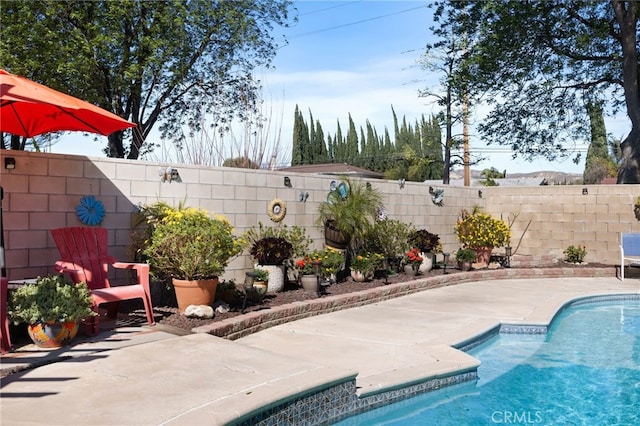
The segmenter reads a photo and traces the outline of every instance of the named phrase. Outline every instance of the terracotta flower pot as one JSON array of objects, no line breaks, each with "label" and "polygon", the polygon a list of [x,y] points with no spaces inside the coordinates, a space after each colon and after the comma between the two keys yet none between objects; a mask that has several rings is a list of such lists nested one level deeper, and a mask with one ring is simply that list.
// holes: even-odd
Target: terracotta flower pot
[{"label": "terracotta flower pot", "polygon": [[484,264],[485,266],[489,264],[490,260],[491,253],[494,247],[490,247],[487,246],[483,247],[476,247],[472,249],[476,252],[476,263]]},{"label": "terracotta flower pot", "polygon": [[219,280],[217,276],[216,278],[205,280],[184,280],[174,279],[172,280],[180,313],[184,313],[185,309],[190,305],[211,305],[214,300],[217,287]]}]

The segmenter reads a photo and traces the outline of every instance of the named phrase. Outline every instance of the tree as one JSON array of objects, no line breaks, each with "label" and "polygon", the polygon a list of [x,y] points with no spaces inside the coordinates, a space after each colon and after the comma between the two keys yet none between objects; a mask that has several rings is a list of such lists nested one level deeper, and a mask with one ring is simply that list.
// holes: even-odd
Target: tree
[{"label": "tree", "polygon": [[183,133],[181,129],[184,124],[197,131],[203,116],[210,116],[216,131],[225,132],[234,118],[245,120],[257,110],[259,83],[253,79],[252,72],[258,66],[268,66],[276,51],[276,44],[270,33],[275,25],[287,25],[289,0],[191,1],[187,2],[147,1],[136,0],[75,2],[63,1],[18,1],[4,0],[0,13],[0,63],[10,71],[43,83],[98,105],[136,123],[128,150],[124,148],[123,131],[109,135],[108,156],[137,159],[152,129],[158,124],[162,137]]},{"label": "tree", "polygon": [[485,180],[479,182],[485,186],[498,186],[498,183],[494,181],[497,179],[506,178],[506,169],[504,172],[500,172],[494,167],[489,168],[491,169],[486,169],[482,170],[481,175]]},{"label": "tree", "polygon": [[583,183],[588,184],[599,184],[606,177],[611,177],[615,176],[616,170],[616,165],[612,157],[609,152],[606,135],[606,130],[601,104],[596,102],[587,105],[590,121],[591,137],[591,141],[586,155],[585,168],[583,175]]},{"label": "tree", "polygon": [[458,70],[458,76],[469,84],[470,94],[478,99],[481,94],[492,109],[478,130],[487,142],[510,145],[513,150],[527,159],[543,156],[550,160],[568,155],[567,145],[589,136],[585,106],[592,99],[606,99],[608,111],[614,112],[625,108],[631,122],[631,131],[622,144],[622,159],[618,174],[618,183],[640,183],[640,78],[638,60],[638,21],[640,2],[617,0],[602,2],[583,0],[546,0],[525,2],[507,1],[439,2],[434,18],[442,30],[449,30],[459,38],[469,37],[469,50],[465,66]]},{"label": "tree", "polygon": [[[420,62],[423,69],[440,74],[440,87],[420,90],[419,97],[434,97],[438,105],[444,109],[440,120],[445,128],[445,139],[443,143],[444,157],[442,164],[442,178],[444,184],[450,184],[450,171],[454,166],[464,164],[463,156],[452,152],[458,150],[462,144],[462,140],[454,138],[453,131],[453,126],[462,123],[465,110],[463,106],[465,98],[467,107],[469,103],[468,90],[468,83],[465,77],[466,64],[465,59],[469,46],[468,38],[464,32],[457,38],[452,27],[456,14],[452,11],[446,11],[441,8],[438,12],[437,19],[443,22],[441,28],[432,28],[433,34],[439,38],[435,43],[427,45]],[[474,161],[479,163],[479,158]]]}]

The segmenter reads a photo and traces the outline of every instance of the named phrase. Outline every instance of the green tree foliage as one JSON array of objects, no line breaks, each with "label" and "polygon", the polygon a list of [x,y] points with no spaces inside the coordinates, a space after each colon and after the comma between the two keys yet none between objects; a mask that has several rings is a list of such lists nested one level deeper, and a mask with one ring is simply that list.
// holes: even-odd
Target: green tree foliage
[{"label": "green tree foliage", "polygon": [[606,130],[602,109],[600,103],[589,103],[587,109],[589,114],[591,134],[591,141],[587,153],[585,164],[585,169],[583,175],[583,182],[586,184],[599,184],[606,177],[615,177],[617,170],[616,164],[609,152],[609,147],[607,143]]},{"label": "green tree foliage", "polygon": [[588,122],[584,105],[593,99],[606,100],[607,111],[626,110],[632,125],[631,131],[622,144],[622,159],[618,177],[618,183],[640,183],[640,95],[638,53],[638,20],[640,12],[640,1],[611,0],[607,2],[551,0],[522,2],[521,1],[438,1],[434,18],[443,32],[454,34],[458,40],[468,37],[469,43],[464,62],[454,75],[466,83],[472,97],[483,94],[493,107],[478,130],[487,142],[507,145],[528,160],[541,155],[551,160],[568,155],[567,147],[588,137]]},{"label": "green tree foliage", "polygon": [[98,105],[137,124],[128,149],[124,148],[123,131],[109,135],[108,155],[114,157],[138,158],[151,130],[158,124],[163,137],[170,138],[182,133],[183,125],[197,132],[204,116],[208,117],[218,131],[225,132],[233,119],[247,120],[258,112],[259,83],[251,75],[256,67],[270,64],[277,47],[270,33],[275,25],[286,25],[291,4],[288,0],[189,1],[183,2],[130,0],[114,1],[21,1],[3,0],[0,12],[0,64],[9,71],[45,84]]},{"label": "green tree foliage", "polygon": [[[442,147],[439,120],[434,116],[428,119],[423,116],[412,127],[403,116],[401,128],[397,123],[398,121],[392,106],[392,111],[395,124],[395,144],[391,139],[388,129],[385,128],[384,136],[380,136],[370,121],[366,119],[365,126],[358,129],[351,115],[349,113],[349,129],[345,138],[338,120],[336,136],[326,135],[326,141],[320,122],[311,125],[307,125],[297,106],[294,112],[293,144],[292,149],[292,165],[303,164],[316,164],[330,162],[346,163],[384,174],[390,179],[404,179],[416,181],[442,178]],[[313,123],[313,116],[310,111],[310,122]]]},{"label": "green tree foliage", "polygon": [[497,179],[506,178],[506,170],[503,172],[498,171],[496,168],[492,167],[490,169],[486,169],[482,170],[481,175],[484,179],[479,182],[485,186],[498,186],[498,183],[494,180]]}]

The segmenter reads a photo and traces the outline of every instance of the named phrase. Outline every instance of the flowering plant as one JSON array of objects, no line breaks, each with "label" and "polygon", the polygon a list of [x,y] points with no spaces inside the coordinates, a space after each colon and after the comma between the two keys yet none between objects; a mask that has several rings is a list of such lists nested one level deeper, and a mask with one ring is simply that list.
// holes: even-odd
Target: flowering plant
[{"label": "flowering plant", "polygon": [[418,268],[423,261],[423,258],[420,253],[420,249],[415,247],[410,250],[406,252],[403,258],[404,264],[411,265],[414,269]]},{"label": "flowering plant", "polygon": [[241,252],[242,246],[238,240],[233,234],[233,228],[227,219],[223,216],[210,217],[208,211],[195,208],[171,209],[165,211],[164,215],[155,225],[148,245],[144,250],[152,271],[156,275],[188,280],[208,279],[216,277],[223,273],[230,259]]},{"label": "flowering plant", "polygon": [[459,241],[466,247],[472,248],[485,247],[499,247],[507,244],[510,240],[511,234],[508,225],[501,220],[495,218],[488,214],[482,212],[476,207],[472,213],[462,209],[461,217],[458,220],[454,228],[456,234]]},{"label": "flowering plant", "polygon": [[295,267],[297,271],[298,271],[300,275],[306,275],[315,274],[315,270],[312,262],[319,260],[309,256],[305,256],[295,262]]},{"label": "flowering plant", "polygon": [[383,257],[382,255],[374,253],[375,254],[360,254],[355,256],[351,261],[350,267],[352,271],[353,270],[359,271],[363,273],[369,273],[373,272],[380,267]]},{"label": "flowering plant", "polygon": [[331,248],[326,248],[325,250],[319,251],[314,252],[314,257],[321,261],[321,268],[324,276],[329,276],[338,272],[343,269],[344,261],[344,256],[342,252]]}]

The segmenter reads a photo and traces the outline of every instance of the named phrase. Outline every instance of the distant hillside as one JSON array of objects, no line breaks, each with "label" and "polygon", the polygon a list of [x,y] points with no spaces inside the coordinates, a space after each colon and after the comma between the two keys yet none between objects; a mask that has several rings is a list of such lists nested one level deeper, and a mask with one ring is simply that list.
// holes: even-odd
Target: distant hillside
[{"label": "distant hillside", "polygon": [[[545,178],[548,184],[571,184],[582,180],[582,174],[572,173],[567,173],[555,171],[534,171],[536,172],[522,173],[507,173],[506,180],[535,181],[542,182]],[[450,177],[452,181],[464,178],[464,173],[462,169],[452,170]],[[470,169],[471,180],[476,181],[483,179],[481,175],[482,170],[478,170]]]}]

